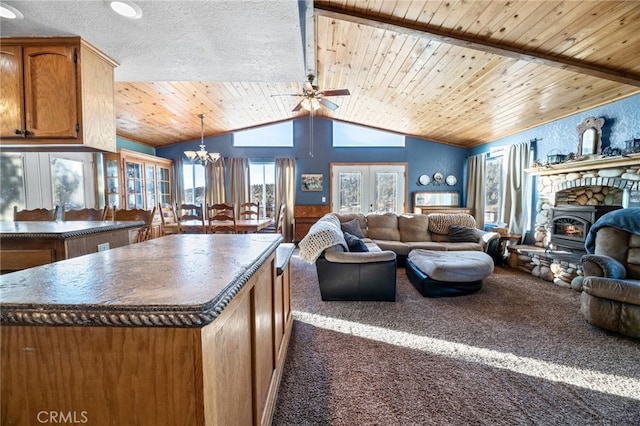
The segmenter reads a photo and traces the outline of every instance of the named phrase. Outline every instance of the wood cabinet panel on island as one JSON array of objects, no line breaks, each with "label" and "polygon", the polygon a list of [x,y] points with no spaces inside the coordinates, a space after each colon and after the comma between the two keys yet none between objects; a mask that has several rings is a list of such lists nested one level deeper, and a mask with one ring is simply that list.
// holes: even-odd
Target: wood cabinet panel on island
[{"label": "wood cabinet panel on island", "polygon": [[[282,244],[280,235],[246,234],[242,235],[173,235],[93,255],[83,261],[79,258],[5,275],[0,287],[3,299],[0,308],[2,318],[0,404],[4,423],[20,425],[36,424],[38,411],[50,409],[85,416],[87,424],[190,425],[270,425],[293,322],[290,307],[290,257],[294,245]],[[39,285],[27,288],[22,283],[35,281]],[[74,288],[73,294],[62,287]],[[57,282],[66,276],[64,285]]]},{"label": "wood cabinet panel on island", "polygon": [[0,59],[1,87],[4,111],[0,119],[0,144],[4,146],[31,146],[37,148],[62,145],[93,150],[116,151],[114,88],[114,67],[118,64],[78,37],[22,37],[22,38],[1,38]]}]

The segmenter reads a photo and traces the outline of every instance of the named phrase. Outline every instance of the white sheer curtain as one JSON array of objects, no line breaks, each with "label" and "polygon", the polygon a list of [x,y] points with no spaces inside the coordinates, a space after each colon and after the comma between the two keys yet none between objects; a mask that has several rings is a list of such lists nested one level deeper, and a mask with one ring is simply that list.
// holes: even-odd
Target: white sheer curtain
[{"label": "white sheer curtain", "polygon": [[226,202],[226,190],[225,167],[225,163],[224,158],[220,157],[215,163],[208,163],[205,170],[206,188],[206,199],[208,204],[221,203]]},{"label": "white sheer curtain", "polygon": [[275,161],[276,183],[276,208],[277,210],[282,202],[286,204],[285,216],[283,226],[283,235],[284,241],[288,242],[292,241],[293,236],[292,227],[293,210],[295,202],[295,158],[277,158]]},{"label": "white sheer curtain", "polygon": [[486,167],[486,154],[481,154],[472,156],[467,159],[467,179],[466,186],[467,190],[466,207],[472,209],[475,218],[477,228],[484,229],[485,203],[485,189]]},{"label": "white sheer curtain", "polygon": [[529,221],[530,213],[531,183],[531,177],[524,170],[530,166],[531,151],[529,142],[510,145],[504,159],[507,163],[504,165],[505,173],[502,208],[501,213],[502,221],[506,223],[509,229],[510,233],[524,235]]},{"label": "white sheer curtain", "polygon": [[237,209],[240,204],[241,204],[250,200],[249,179],[249,162],[248,158],[229,158],[229,187],[230,193],[228,202],[235,203]]}]

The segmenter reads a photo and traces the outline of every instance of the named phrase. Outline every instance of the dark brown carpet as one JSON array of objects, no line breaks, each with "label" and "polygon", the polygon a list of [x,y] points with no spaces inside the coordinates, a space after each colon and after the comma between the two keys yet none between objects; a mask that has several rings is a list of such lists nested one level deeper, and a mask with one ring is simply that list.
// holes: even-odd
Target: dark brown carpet
[{"label": "dark brown carpet", "polygon": [[612,334],[589,325],[580,314],[578,293],[506,268],[497,268],[478,293],[462,297],[439,299],[423,298],[407,280],[404,269],[398,269],[397,302],[321,302],[314,266],[302,262],[296,255],[292,257],[294,325],[273,421],[273,425],[640,425],[640,342]]}]

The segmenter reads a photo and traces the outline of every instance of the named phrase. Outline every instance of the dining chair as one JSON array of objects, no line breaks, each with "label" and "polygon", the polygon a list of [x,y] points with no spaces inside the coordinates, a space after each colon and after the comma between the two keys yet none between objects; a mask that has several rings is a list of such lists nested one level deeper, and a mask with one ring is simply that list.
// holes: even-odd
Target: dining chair
[{"label": "dining chair", "polygon": [[163,236],[165,235],[176,234],[180,232],[178,220],[176,214],[174,207],[170,204],[166,203],[159,203],[158,206],[159,211],[161,220],[161,232]]},{"label": "dining chair", "polygon": [[63,221],[105,221],[108,211],[108,207],[104,207],[103,209],[85,208],[84,209],[70,210],[63,209],[62,216]]},{"label": "dining chair", "polygon": [[143,221],[144,225],[140,228],[138,230],[134,243],[137,243],[149,240],[151,235],[151,228],[156,209],[154,206],[152,210],[136,209],[116,209],[114,213],[114,221]]},{"label": "dining chair", "polygon": [[237,233],[235,209],[235,203],[217,203],[207,206],[207,213],[209,224],[208,229],[209,233],[216,233],[220,232],[229,233]]},{"label": "dining chair", "polygon": [[[206,233],[206,230],[202,205],[190,204],[186,204],[176,205],[176,216],[178,223],[178,233]],[[188,224],[185,222],[191,222]],[[198,223],[195,226],[194,223]]]},{"label": "dining chair", "polygon": [[57,218],[58,206],[52,209],[38,208],[30,210],[24,209],[19,211],[17,206],[14,206],[14,221],[55,221]]},{"label": "dining chair", "polygon": [[273,225],[266,227],[259,232],[272,233],[278,233],[282,234],[283,225],[286,212],[286,203],[281,203],[275,218]]},{"label": "dining chair", "polygon": [[240,204],[238,219],[242,220],[257,219],[260,217],[260,204],[253,202],[248,202]]}]

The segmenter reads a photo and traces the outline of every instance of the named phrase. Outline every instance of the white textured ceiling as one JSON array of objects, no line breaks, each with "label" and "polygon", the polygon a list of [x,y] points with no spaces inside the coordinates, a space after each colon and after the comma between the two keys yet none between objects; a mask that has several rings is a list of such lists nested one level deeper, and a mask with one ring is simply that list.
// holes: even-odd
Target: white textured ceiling
[{"label": "white textured ceiling", "polygon": [[2,1],[24,13],[24,20],[2,20],[0,24],[0,36],[80,36],[119,63],[114,75],[117,81],[239,81],[286,82],[299,81],[305,73],[301,16],[298,0],[265,0],[255,1],[233,0],[203,0],[181,1],[159,0],[137,0],[136,4],[142,9],[143,16],[136,20],[121,17],[112,11],[107,1],[97,0],[72,1]]}]

